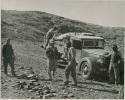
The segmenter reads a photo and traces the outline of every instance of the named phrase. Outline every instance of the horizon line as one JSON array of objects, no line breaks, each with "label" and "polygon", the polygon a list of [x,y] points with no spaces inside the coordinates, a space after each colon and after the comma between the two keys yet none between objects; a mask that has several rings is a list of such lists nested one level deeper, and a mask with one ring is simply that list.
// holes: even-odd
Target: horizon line
[{"label": "horizon line", "polygon": [[[84,23],[92,25],[96,25],[101,27],[112,28],[124,28],[125,30],[125,26],[107,26],[109,25],[105,26],[107,25],[102,25],[93,23],[85,22],[80,20],[68,18],[68,17],[61,16],[56,14],[43,11],[39,10],[23,10],[9,9],[2,9],[1,7],[1,11],[3,10],[10,11],[17,11],[21,12],[19,11],[25,12],[23,11],[30,12],[38,12],[36,11],[41,12],[53,15],[60,17],[62,17],[66,19],[72,20],[82,23]],[[2,14],[3,13],[1,13],[1,14]]]}]

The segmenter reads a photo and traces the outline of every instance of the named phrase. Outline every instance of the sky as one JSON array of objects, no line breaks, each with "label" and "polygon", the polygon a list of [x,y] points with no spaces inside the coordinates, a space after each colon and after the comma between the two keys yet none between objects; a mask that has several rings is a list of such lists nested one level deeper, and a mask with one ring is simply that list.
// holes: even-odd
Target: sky
[{"label": "sky", "polygon": [[84,22],[96,24],[105,26],[120,27],[125,27],[125,1],[123,0],[100,0],[102,1],[96,0],[2,0],[1,3],[1,5],[2,9],[9,10],[29,11],[41,11],[57,15],[72,19],[82,21]]}]

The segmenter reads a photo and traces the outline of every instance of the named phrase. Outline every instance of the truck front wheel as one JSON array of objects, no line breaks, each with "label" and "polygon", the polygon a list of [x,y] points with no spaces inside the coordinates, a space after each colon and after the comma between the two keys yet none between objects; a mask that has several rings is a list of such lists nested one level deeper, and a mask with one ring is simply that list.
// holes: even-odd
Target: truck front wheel
[{"label": "truck front wheel", "polygon": [[83,61],[80,68],[82,70],[80,70],[82,75],[84,79],[91,79],[92,71],[92,65],[90,61]]}]

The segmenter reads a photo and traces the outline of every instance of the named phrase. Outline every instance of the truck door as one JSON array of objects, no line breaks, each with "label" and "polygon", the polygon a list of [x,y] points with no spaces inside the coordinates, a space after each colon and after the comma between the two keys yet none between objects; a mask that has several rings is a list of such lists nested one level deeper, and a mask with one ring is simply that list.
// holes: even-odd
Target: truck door
[{"label": "truck door", "polygon": [[76,59],[77,63],[81,58],[81,54],[82,46],[82,41],[80,40],[72,40],[73,44],[73,46],[76,50]]}]

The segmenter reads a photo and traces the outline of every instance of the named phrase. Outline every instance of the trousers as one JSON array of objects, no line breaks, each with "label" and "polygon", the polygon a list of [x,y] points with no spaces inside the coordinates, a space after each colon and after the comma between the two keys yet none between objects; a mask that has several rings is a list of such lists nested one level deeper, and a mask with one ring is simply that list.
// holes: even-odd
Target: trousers
[{"label": "trousers", "polygon": [[[112,83],[113,81],[113,76],[115,80],[115,84],[118,84],[120,81],[120,76],[118,63],[110,63],[109,70],[109,78]],[[114,72],[114,76],[113,74]]]},{"label": "trousers", "polygon": [[65,70],[66,81],[67,79],[67,82],[71,73],[71,77],[72,77],[75,84],[77,84],[76,73],[76,66],[77,64],[75,60],[73,61],[69,61],[67,66]]},{"label": "trousers", "polygon": [[14,66],[14,59],[5,59],[4,57],[3,61],[4,67],[4,73],[7,74],[7,68],[9,64],[11,68],[11,72],[14,76],[15,75]]},{"label": "trousers", "polygon": [[51,75],[51,71],[53,71],[53,77],[57,68],[56,63],[57,65],[57,59],[49,59],[48,62],[48,70],[49,78],[52,79]]}]

